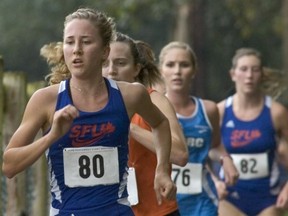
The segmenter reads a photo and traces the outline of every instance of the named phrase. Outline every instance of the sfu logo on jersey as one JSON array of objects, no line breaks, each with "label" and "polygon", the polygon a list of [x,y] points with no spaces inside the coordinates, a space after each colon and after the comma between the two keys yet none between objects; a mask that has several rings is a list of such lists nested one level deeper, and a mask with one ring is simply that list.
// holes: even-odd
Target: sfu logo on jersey
[{"label": "sfu logo on jersey", "polygon": [[100,125],[95,124],[87,125],[89,124],[79,125],[75,125],[71,128],[71,132],[69,136],[72,140],[72,146],[75,147],[83,147],[91,145],[96,142],[100,140],[106,135],[114,132],[115,131],[115,127],[112,123],[108,122]]},{"label": "sfu logo on jersey", "polygon": [[254,140],[262,136],[261,132],[257,129],[254,130],[234,130],[231,134],[231,139],[230,137],[231,142],[231,146],[234,147],[241,147],[249,144]]}]

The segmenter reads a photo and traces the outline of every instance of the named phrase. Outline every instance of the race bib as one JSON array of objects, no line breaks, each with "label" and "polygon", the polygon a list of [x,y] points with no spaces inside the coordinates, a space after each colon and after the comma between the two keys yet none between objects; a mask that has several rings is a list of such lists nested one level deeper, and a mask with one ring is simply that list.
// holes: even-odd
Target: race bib
[{"label": "race bib", "polygon": [[135,205],[138,204],[139,201],[138,196],[138,191],[136,177],[135,168],[133,167],[129,167],[128,173],[127,184],[128,197],[128,201],[129,201],[131,205]]},{"label": "race bib", "polygon": [[65,184],[69,187],[80,187],[102,185],[107,185],[119,183],[119,173],[118,154],[118,150],[115,146],[114,148],[108,147],[82,147],[80,148],[66,148],[63,150],[64,170],[64,176]]},{"label": "race bib", "polygon": [[260,153],[256,154],[231,154],[231,156],[236,167],[239,173],[240,174],[239,179],[253,179],[258,178],[267,177],[269,173],[268,168],[268,154],[266,153]]},{"label": "race bib", "polygon": [[185,167],[181,167],[174,164],[172,166],[172,171],[171,175],[172,179],[176,185],[177,187],[177,193],[184,194],[198,194],[202,192],[202,164],[188,163],[187,163]]}]

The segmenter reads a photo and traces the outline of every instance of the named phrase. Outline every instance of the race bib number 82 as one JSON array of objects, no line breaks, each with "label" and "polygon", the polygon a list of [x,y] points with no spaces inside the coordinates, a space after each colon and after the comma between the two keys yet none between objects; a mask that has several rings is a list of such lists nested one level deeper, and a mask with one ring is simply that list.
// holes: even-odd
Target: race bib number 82
[{"label": "race bib number 82", "polygon": [[260,153],[256,154],[231,154],[234,163],[237,168],[237,169],[240,174],[240,179],[253,179],[258,178],[267,177],[269,173],[268,168],[268,157],[267,153]]}]

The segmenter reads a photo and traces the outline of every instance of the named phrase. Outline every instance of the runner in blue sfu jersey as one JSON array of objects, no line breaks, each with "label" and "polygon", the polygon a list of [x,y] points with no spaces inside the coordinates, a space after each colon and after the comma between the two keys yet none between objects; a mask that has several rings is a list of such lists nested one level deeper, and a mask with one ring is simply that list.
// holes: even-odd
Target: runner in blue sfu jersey
[{"label": "runner in blue sfu jersey", "polygon": [[236,216],[244,215],[253,216],[282,216],[288,208],[288,184],[281,184],[280,177],[279,160],[287,169],[288,145],[288,112],[283,105],[275,101],[270,97],[265,95],[261,88],[261,81],[263,81],[263,67],[260,54],[257,50],[250,48],[242,48],[237,50],[232,61],[232,68],[230,72],[231,77],[235,84],[235,88],[236,92],[218,104],[221,118],[221,128],[222,140],[227,150],[231,155],[240,175],[239,179],[235,186],[228,188],[228,195],[226,200],[220,201],[219,209],[221,216],[231,215]]},{"label": "runner in blue sfu jersey", "polygon": [[[154,184],[155,192],[160,205],[163,197],[170,199],[175,199],[176,188],[169,174],[169,156],[171,148],[171,138],[168,120],[153,104],[145,87],[140,84],[121,83],[106,79],[102,77],[102,64],[109,55],[109,45],[113,38],[114,32],[114,21],[103,13],[87,8],[81,8],[66,17],[64,25],[64,35],[62,59],[66,61],[60,67],[52,68],[52,74],[49,75],[51,86],[36,91],[28,102],[21,124],[12,137],[4,153],[3,160],[3,172],[7,177],[11,178],[35,162],[46,151],[49,168],[51,188],[51,199],[50,216],[103,216],[112,216],[134,215],[128,201],[126,188],[127,176],[128,135],[130,118],[136,113],[140,114],[152,127],[157,158],[157,165]],[[44,134],[40,139],[33,141],[40,128]]]}]

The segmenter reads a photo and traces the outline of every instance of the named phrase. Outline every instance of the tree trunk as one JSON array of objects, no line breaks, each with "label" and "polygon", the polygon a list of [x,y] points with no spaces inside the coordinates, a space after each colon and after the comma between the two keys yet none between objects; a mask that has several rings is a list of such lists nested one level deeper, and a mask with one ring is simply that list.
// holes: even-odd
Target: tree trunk
[{"label": "tree trunk", "polygon": [[[286,80],[288,80],[288,12],[288,0],[283,0],[282,3],[282,8],[283,26],[283,70],[285,74]],[[280,98],[280,101],[285,105],[288,107],[288,90],[285,91]]]},{"label": "tree trunk", "polygon": [[[3,75],[4,65],[2,56],[0,56],[0,143],[3,143],[3,132],[2,134],[3,126],[3,106],[4,102],[3,95],[4,97],[3,91],[4,93],[3,86]],[[2,172],[2,169],[0,169],[0,215],[4,215],[4,199],[3,201],[4,193],[4,187],[3,183],[5,179]],[[4,146],[1,145],[0,150],[0,163],[2,167],[2,165],[3,157],[2,159]]]},{"label": "tree trunk", "polygon": [[[16,73],[5,73],[3,77],[3,83],[5,91],[5,98],[4,123],[5,127],[3,127],[3,143],[4,149],[9,141],[13,133],[15,132],[21,121],[25,106],[27,101],[26,96],[26,81],[25,77],[23,73]],[[7,192],[6,216],[10,216],[27,215],[28,206],[27,201],[27,172],[22,172],[18,174],[18,175],[11,179],[6,178]]]},{"label": "tree trunk", "polygon": [[179,41],[186,42],[184,43],[189,43],[189,25],[188,25],[190,9],[190,4],[186,3],[179,5],[178,10],[178,14],[176,20],[176,24],[174,34],[174,40]]},{"label": "tree trunk", "polygon": [[174,35],[174,40],[180,41],[188,43],[195,52],[197,58],[197,62],[198,66],[196,75],[193,81],[191,92],[197,96],[204,97],[206,92],[205,85],[205,56],[204,52],[205,40],[204,34],[205,36],[204,11],[205,6],[202,0],[193,0],[191,1],[186,1],[178,7],[178,14],[176,19],[176,23]]},{"label": "tree trunk", "polygon": [[[31,208],[32,213],[30,214],[33,216],[45,216],[49,215],[49,186],[48,177],[47,175],[48,171],[47,163],[45,155],[42,155],[41,158],[36,161],[32,166],[33,174],[29,184],[33,184],[32,192],[33,196],[33,200]],[[27,87],[27,93],[28,97],[31,97],[32,95],[36,90],[45,86],[45,82],[41,81],[38,82],[30,83],[29,83]],[[43,135],[39,132],[36,137],[35,139],[39,138]]]},{"label": "tree trunk", "polygon": [[189,22],[190,35],[192,47],[196,53],[198,66],[196,75],[194,79],[192,91],[196,96],[203,97],[207,97],[207,90],[206,83],[205,81],[209,79],[205,79],[206,75],[206,69],[205,42],[205,16],[204,18],[205,12],[205,1],[199,0],[193,0],[193,4],[191,4],[190,12],[190,24]]}]

